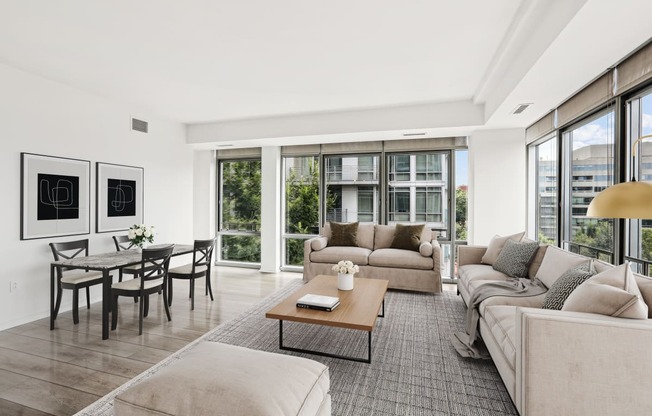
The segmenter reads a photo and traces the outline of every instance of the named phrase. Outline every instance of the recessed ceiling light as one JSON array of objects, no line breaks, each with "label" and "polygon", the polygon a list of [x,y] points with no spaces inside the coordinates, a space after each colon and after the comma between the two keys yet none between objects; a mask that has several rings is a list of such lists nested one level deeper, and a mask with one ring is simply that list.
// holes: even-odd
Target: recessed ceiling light
[{"label": "recessed ceiling light", "polygon": [[533,103],[521,103],[523,104],[519,104],[512,112],[512,114],[520,114],[528,108]]}]

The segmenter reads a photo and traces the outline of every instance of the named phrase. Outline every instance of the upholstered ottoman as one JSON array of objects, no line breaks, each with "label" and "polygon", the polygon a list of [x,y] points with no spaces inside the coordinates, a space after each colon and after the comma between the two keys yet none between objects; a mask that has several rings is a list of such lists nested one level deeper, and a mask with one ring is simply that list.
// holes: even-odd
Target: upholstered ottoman
[{"label": "upholstered ottoman", "polygon": [[313,360],[260,351],[214,342],[203,342],[173,364],[116,396],[114,400],[114,416],[151,415],[230,415],[294,415],[331,415],[330,383],[328,367]]}]

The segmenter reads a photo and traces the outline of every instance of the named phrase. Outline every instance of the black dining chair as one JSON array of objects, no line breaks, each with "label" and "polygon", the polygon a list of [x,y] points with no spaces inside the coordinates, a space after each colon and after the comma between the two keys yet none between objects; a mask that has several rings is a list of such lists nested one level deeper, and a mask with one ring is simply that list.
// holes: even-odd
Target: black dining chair
[{"label": "black dining chair", "polygon": [[[79,321],[78,305],[79,303],[79,289],[86,288],[87,309],[90,309],[90,286],[102,284],[103,280],[102,272],[96,271],[89,271],[67,268],[63,266],[56,266],[56,301],[50,314],[56,319],[60,308],[63,289],[71,289],[73,292],[73,304],[72,308],[73,318],[73,323],[78,325]],[[88,239],[49,244],[55,261],[70,259],[80,256],[88,256],[89,243]]]},{"label": "black dining chair", "polygon": [[[137,248],[126,235],[122,236],[112,236],[117,251],[121,251],[135,249]],[[140,270],[141,265],[139,264],[137,265],[124,267],[119,269],[119,274],[118,281],[121,282],[124,274],[128,274],[136,277],[140,274],[141,268]]]},{"label": "black dining chair", "polygon": [[143,249],[140,267],[141,272],[139,276],[133,279],[115,283],[111,286],[112,312],[112,320],[111,329],[115,330],[117,326],[118,316],[118,300],[119,296],[125,296],[140,298],[139,309],[139,335],[142,335],[143,318],[148,316],[149,302],[149,295],[162,291],[165,310],[168,320],[172,320],[166,294],[170,258],[174,245],[167,246],[149,249]]},{"label": "black dining chair", "polygon": [[181,279],[190,280],[190,291],[189,296],[191,300],[191,310],[194,310],[194,305],[195,279],[205,277],[205,287],[206,295],[210,295],[211,301],[214,301],[212,291],[210,275],[211,271],[211,260],[215,245],[215,238],[207,240],[195,240],[194,244],[193,257],[192,263],[181,266],[175,267],[169,270],[168,299],[169,305],[172,305],[173,293],[173,285],[172,283],[174,279]]}]

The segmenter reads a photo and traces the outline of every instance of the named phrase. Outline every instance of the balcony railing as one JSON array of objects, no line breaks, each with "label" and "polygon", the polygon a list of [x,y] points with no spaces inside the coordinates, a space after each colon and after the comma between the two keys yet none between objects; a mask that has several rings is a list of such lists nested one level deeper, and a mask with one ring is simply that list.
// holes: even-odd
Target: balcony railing
[{"label": "balcony railing", "polygon": [[373,167],[352,165],[345,165],[343,166],[329,166],[327,170],[327,176],[328,182],[339,182],[362,181],[378,181],[378,173]]},{"label": "balcony railing", "polygon": [[652,261],[642,259],[634,257],[629,256],[625,256],[625,259],[629,261],[634,264],[634,272],[647,276],[651,276],[652,268]]},{"label": "balcony railing", "polygon": [[612,251],[598,248],[574,242],[564,241],[564,244],[567,250],[573,253],[584,255],[584,256],[598,259],[613,264],[614,262],[614,254]]}]

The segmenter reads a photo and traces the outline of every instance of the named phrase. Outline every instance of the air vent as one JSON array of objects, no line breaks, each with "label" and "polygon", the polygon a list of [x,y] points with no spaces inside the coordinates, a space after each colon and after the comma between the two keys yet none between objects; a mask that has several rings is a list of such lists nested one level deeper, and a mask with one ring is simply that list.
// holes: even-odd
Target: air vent
[{"label": "air vent", "polygon": [[148,122],[134,118],[132,118],[132,130],[141,132],[146,133],[148,133]]},{"label": "air vent", "polygon": [[512,112],[512,114],[520,114],[528,108],[533,103],[522,103],[524,104],[519,104]]},{"label": "air vent", "polygon": [[403,135],[404,137],[415,136],[423,136],[427,134],[424,132],[419,132],[417,133],[404,133]]}]

